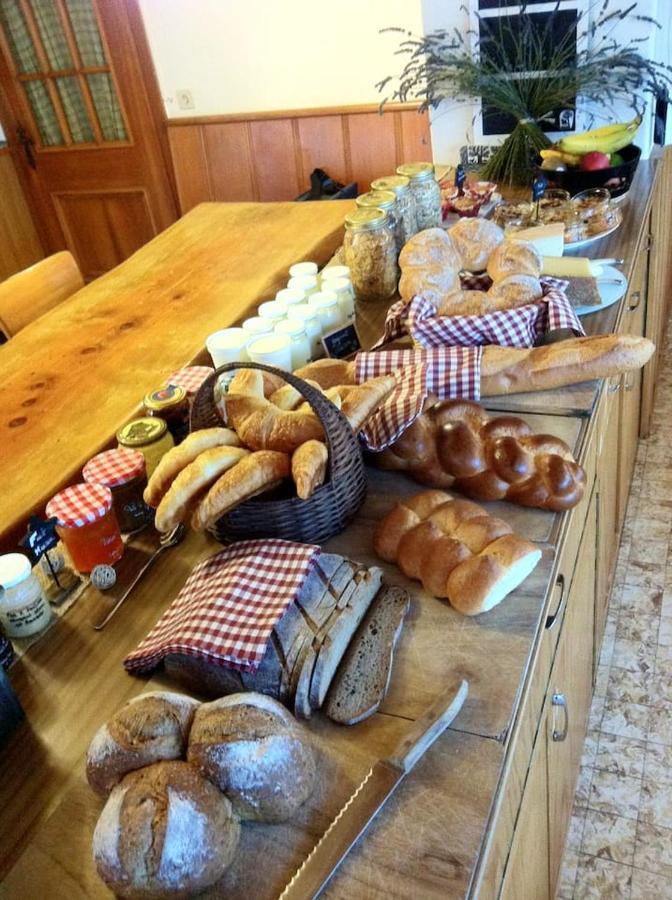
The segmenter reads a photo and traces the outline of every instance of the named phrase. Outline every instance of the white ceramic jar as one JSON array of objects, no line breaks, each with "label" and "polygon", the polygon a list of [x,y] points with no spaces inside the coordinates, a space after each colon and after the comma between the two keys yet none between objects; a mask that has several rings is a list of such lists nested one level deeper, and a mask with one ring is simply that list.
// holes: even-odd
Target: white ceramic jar
[{"label": "white ceramic jar", "polygon": [[297,319],[302,322],[306,333],[310,342],[311,355],[311,359],[315,360],[326,356],[321,340],[322,336],[322,326],[316,310],[311,307],[308,303],[304,303],[288,308],[288,319]]},{"label": "white ceramic jar", "polygon": [[330,291],[323,291],[315,294],[310,297],[308,302],[309,306],[315,310],[320,320],[323,334],[326,334],[343,323],[343,318],[339,306],[337,293]]},{"label": "white ceramic jar", "polygon": [[21,553],[11,553],[0,556],[0,621],[7,635],[11,638],[27,637],[42,631],[49,623],[52,617],[51,609],[37,577],[33,574],[29,559]]},{"label": "white ceramic jar", "polygon": [[290,338],[291,344],[291,362],[292,370],[295,370],[305,365],[310,361],[312,354],[310,341],[306,333],[304,324],[298,319],[286,319],[276,324],[275,329],[276,334],[286,335]]},{"label": "white ceramic jar", "polygon": [[305,275],[312,276],[317,275],[318,269],[317,263],[310,261],[303,261],[294,264],[289,268],[289,278],[305,276]]},{"label": "white ceramic jar", "polygon": [[325,288],[337,295],[339,308],[343,322],[352,321],[355,317],[355,311],[354,292],[350,280],[346,278],[335,278],[330,280],[325,284]]}]

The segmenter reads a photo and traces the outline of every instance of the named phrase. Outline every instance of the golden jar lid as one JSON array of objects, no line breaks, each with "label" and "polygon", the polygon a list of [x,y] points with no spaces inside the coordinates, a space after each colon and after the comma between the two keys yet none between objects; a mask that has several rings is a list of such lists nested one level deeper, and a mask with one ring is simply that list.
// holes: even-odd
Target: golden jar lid
[{"label": "golden jar lid", "polygon": [[394,175],[378,178],[371,182],[371,187],[373,191],[392,191],[398,196],[404,194],[409,190],[410,180],[407,176],[401,175]]},{"label": "golden jar lid", "polygon": [[424,180],[434,176],[434,168],[433,164],[424,162],[425,163],[412,163],[400,165],[396,170],[397,174],[408,177],[411,181],[416,180]]},{"label": "golden jar lid", "polygon": [[149,393],[144,397],[143,404],[147,410],[158,411],[169,409],[174,406],[178,406],[186,400],[187,395],[185,388],[175,385],[169,384],[164,387]]},{"label": "golden jar lid", "polygon": [[156,417],[143,417],[129,422],[118,431],[116,436],[120,445],[130,447],[139,447],[151,444],[163,437],[167,430],[167,424],[163,419]]},{"label": "golden jar lid", "polygon": [[356,205],[361,208],[375,208],[387,210],[393,208],[396,203],[396,194],[392,191],[383,191],[373,190],[360,195],[356,199]]},{"label": "golden jar lid", "polygon": [[348,230],[357,231],[371,231],[385,226],[388,220],[387,213],[380,209],[379,208],[358,208],[345,216],[345,225]]}]

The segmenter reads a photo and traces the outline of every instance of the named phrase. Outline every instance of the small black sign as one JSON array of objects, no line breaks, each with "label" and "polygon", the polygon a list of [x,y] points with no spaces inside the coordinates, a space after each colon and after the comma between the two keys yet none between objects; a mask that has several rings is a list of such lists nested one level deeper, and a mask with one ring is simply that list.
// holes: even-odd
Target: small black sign
[{"label": "small black sign", "polygon": [[457,165],[455,172],[455,185],[458,189],[462,189],[464,185],[466,178],[466,174],[464,166],[461,163]]},{"label": "small black sign", "polygon": [[59,539],[55,531],[55,526],[58,520],[54,517],[47,520],[43,520],[37,516],[31,516],[29,522],[27,535],[22,539],[21,544],[27,551],[32,564],[36,565],[45,552],[55,547],[58,543]]},{"label": "small black sign", "polygon": [[356,331],[354,323],[350,323],[344,326],[341,326],[328,334],[322,337],[322,343],[329,357],[341,359],[346,358],[356,353],[362,348]]},{"label": "small black sign", "polygon": [[533,181],[532,188],[532,198],[533,202],[537,202],[542,199],[545,193],[548,183],[545,177],[540,175]]}]

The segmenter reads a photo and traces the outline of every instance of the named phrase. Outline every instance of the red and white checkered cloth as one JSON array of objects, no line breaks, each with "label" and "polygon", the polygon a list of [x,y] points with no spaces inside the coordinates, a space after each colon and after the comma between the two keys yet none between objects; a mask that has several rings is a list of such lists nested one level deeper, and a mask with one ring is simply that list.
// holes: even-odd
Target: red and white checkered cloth
[{"label": "red and white checkered cloth", "polygon": [[[517,347],[533,347],[541,335],[551,330],[570,329],[576,336],[584,336],[585,332],[565,292],[567,281],[545,277],[540,280],[545,294],[539,302],[514,309],[500,311],[480,316],[438,316],[435,304],[419,294],[409,302],[399,301],[390,308],[387,315],[384,334],[373,349],[409,333],[416,343],[424,347],[458,346],[467,347],[475,345],[494,344]],[[462,278],[463,289],[484,289],[492,283],[487,275],[470,275]]]},{"label": "red and white checkered cloth", "polygon": [[188,396],[192,397],[199,389],[206,378],[213,374],[214,369],[207,366],[189,366],[175,372],[166,380],[166,383],[184,388]]},{"label": "red and white checkered cloth", "polygon": [[272,629],[296,597],[321,550],[318,546],[273,539],[240,541],[221,551],[195,568],[177,597],[144,640],[124,661],[125,668],[133,673],[154,669],[167,654],[179,653],[205,659],[216,665],[254,672],[262,661]]},{"label": "red and white checkered cloth", "polygon": [[364,442],[369,450],[380,451],[393,444],[421,413],[428,394],[434,394],[441,399],[462,398],[476,400],[480,399],[480,368],[482,347],[442,347],[425,350],[395,350],[359,353],[356,357],[356,379],[358,383],[380,375],[394,373],[398,384],[385,402],[367,422],[361,433]]}]

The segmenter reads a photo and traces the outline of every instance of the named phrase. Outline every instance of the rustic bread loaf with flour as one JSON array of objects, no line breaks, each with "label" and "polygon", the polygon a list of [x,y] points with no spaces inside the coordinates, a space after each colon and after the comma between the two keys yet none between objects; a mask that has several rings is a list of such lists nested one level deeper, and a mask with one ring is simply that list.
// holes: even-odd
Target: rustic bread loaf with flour
[{"label": "rustic bread loaf with flour", "polygon": [[287,820],[312,793],[316,772],[314,755],[306,734],[292,716],[280,703],[265,695],[257,693],[231,694],[201,706],[191,729],[187,758],[202,774],[227,795],[241,818],[267,822],[281,822]]},{"label": "rustic bread loaf with flour", "polygon": [[96,825],[93,838],[93,855],[100,877],[117,896],[127,898],[190,898],[214,884],[234,859],[240,836],[240,826],[228,799],[186,762],[159,762],[129,774],[111,792]]},{"label": "rustic bread loaf with flour", "polygon": [[487,261],[487,273],[495,283],[508,276],[516,274],[526,274],[538,279],[541,274],[543,266],[543,258],[533,243],[507,238],[496,248]]},{"label": "rustic bread loaf with flour", "polygon": [[92,740],[87,753],[86,772],[89,784],[98,794],[107,794],[121,779],[126,773],[161,760],[172,760],[182,758],[186,749],[188,732],[199,702],[183,694],[168,692],[148,692],[132,699],[117,711],[109,721],[100,727]]},{"label": "rustic bread loaf with flour", "polygon": [[505,237],[502,229],[494,223],[486,219],[464,217],[449,229],[448,233],[460,257],[461,268],[473,273],[481,272],[485,270],[490,257],[502,243]]},{"label": "rustic bread loaf with flour", "polygon": [[462,614],[473,616],[490,610],[529,576],[541,558],[541,551],[532,543],[513,533],[508,523],[489,515],[483,508],[470,501],[453,499],[448,493],[434,490],[420,493],[400,503],[378,524],[374,536],[374,549],[381,558],[389,562],[395,562],[407,577],[420,580],[427,591],[438,597],[448,599],[451,605]]}]

